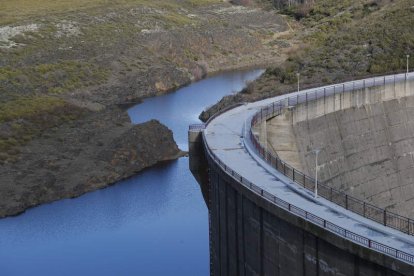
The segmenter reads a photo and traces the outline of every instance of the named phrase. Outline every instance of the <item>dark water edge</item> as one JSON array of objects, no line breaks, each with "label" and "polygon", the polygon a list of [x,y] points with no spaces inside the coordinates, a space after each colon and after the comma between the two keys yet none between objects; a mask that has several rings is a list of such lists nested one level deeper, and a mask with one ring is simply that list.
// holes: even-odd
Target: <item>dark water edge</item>
[{"label": "dark water edge", "polygon": [[[31,209],[19,216],[0,220],[0,275],[209,275],[208,226],[208,214],[199,187],[188,169],[188,157],[160,164],[133,177],[108,188],[92,192],[75,199],[62,200]],[[217,75],[192,84],[167,95],[148,99],[128,111],[133,122],[137,123],[156,118],[173,130],[175,139],[182,150],[187,150],[187,129],[189,124],[199,122],[198,115],[206,107],[216,102],[223,96],[242,89],[246,81],[254,79],[260,75],[261,70],[251,70]]]}]

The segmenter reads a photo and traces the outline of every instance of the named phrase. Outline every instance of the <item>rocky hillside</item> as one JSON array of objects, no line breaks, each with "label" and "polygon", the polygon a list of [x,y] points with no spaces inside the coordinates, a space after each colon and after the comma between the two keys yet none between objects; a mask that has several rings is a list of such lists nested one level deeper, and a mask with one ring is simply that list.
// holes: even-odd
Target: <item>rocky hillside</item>
[{"label": "rocky hillside", "polygon": [[232,97],[227,97],[202,115],[203,120],[219,109],[235,102],[255,100],[295,90],[297,79],[296,73],[300,72],[301,88],[309,87],[365,77],[380,74],[405,71],[406,67],[406,54],[410,54],[410,64],[414,67],[414,3],[410,0],[400,0],[396,1],[384,0],[346,0],[342,1],[330,0],[317,0],[312,3],[286,8],[279,12],[289,15],[294,20],[291,24],[295,30],[295,39],[301,41],[299,48],[290,51],[287,61],[281,65],[270,66],[262,77],[240,94]]},{"label": "rocky hillside", "polygon": [[115,182],[128,177],[147,167],[151,166],[161,161],[176,159],[184,154],[178,148],[173,139],[172,132],[157,121],[150,121],[140,125],[132,126],[126,114],[120,110],[106,110],[90,114],[86,120],[72,122],[61,127],[53,134],[45,133],[28,144],[19,154],[22,161],[4,164],[0,168],[0,218],[9,215],[15,215],[30,207],[63,198],[76,197],[86,192],[105,187]]},{"label": "rocky hillside", "polygon": [[[118,0],[114,1],[88,0],[57,1],[51,0],[4,0],[0,7],[0,216],[18,213],[31,206],[66,197],[72,197],[117,181],[159,161],[175,158],[181,154],[167,129],[154,122],[136,126],[130,125],[125,110],[119,109],[138,102],[143,98],[166,93],[208,74],[224,70],[278,64],[286,59],[286,50],[296,46],[285,20],[273,11],[252,7],[233,6],[220,0]],[[159,138],[153,145],[146,140],[156,133]]]}]

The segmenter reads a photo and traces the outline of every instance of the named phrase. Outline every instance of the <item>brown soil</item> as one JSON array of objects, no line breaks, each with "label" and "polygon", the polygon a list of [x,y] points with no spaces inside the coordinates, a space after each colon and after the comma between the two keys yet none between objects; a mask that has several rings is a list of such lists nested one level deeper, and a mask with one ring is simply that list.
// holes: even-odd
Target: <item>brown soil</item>
[{"label": "brown soil", "polygon": [[[119,108],[138,102],[143,98],[163,94],[210,74],[222,71],[250,67],[259,67],[284,61],[292,42],[285,20],[274,12],[252,7],[233,6],[227,3],[221,3],[174,9],[173,13],[166,8],[148,8],[144,6],[103,8],[91,11],[62,13],[39,17],[30,17],[12,26],[38,24],[38,29],[9,39],[13,40],[13,47],[4,47],[0,44],[0,114],[9,119],[0,119],[0,144],[11,145],[0,156],[0,217],[17,214],[32,206],[64,198],[76,197],[86,192],[105,187],[119,180],[130,176],[160,161],[174,159],[183,155],[174,142],[171,131],[154,120],[134,127],[130,122],[125,111]],[[11,101],[21,101],[23,96],[26,104],[40,96],[54,97],[65,102],[65,110],[54,107],[36,114],[10,116],[1,112]],[[20,131],[13,133],[12,126]],[[43,118],[33,121],[33,116]],[[58,118],[50,124],[50,118]],[[28,137],[22,140],[16,135]]]}]

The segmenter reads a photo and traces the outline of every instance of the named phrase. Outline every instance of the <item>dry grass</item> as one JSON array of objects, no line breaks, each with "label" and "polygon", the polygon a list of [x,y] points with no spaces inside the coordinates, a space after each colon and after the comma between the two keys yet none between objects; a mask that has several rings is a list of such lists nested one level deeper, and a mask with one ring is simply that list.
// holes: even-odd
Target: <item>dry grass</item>
[{"label": "dry grass", "polygon": [[23,21],[35,17],[49,16],[55,14],[80,11],[91,11],[102,8],[114,8],[144,5],[148,7],[153,7],[169,9],[174,9],[182,7],[192,7],[209,4],[220,3],[220,0],[170,0],[166,1],[138,0],[66,0],[2,0],[0,7],[0,25],[11,24],[19,21]]}]

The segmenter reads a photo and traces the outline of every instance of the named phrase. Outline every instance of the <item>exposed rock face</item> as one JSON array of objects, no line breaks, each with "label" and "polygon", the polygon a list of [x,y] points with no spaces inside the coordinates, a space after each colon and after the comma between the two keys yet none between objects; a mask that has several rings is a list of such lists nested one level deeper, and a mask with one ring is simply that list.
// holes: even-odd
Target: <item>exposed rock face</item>
[{"label": "exposed rock face", "polygon": [[288,29],[284,19],[272,12],[220,3],[201,5],[187,5],[183,8],[176,9],[172,2],[182,5],[192,1],[155,1],[149,8],[145,4],[129,5],[106,5],[90,14],[86,12],[63,12],[50,18],[43,14],[30,16],[30,20],[39,25],[30,32],[24,33],[27,28],[12,30],[21,32],[20,36],[6,36],[7,42],[16,43],[16,47],[0,48],[0,67],[5,68],[7,78],[0,79],[0,110],[12,102],[19,106],[22,99],[32,104],[32,109],[37,111],[38,107],[34,103],[43,103],[43,96],[53,97],[54,102],[65,101],[54,106],[42,104],[43,112],[33,114],[17,115],[9,119],[0,120],[0,143],[18,137],[24,137],[5,154],[0,151],[0,217],[17,214],[32,206],[62,198],[73,197],[106,186],[158,162],[182,155],[174,142],[170,131],[155,122],[151,122],[135,127],[131,125],[126,112],[112,107],[116,105],[128,105],[137,103],[143,98],[163,94],[203,77],[209,73],[281,62],[286,56],[278,53],[286,48],[278,46],[284,39],[281,35]]},{"label": "exposed rock face", "polygon": [[20,160],[12,164],[6,164],[0,167],[0,217],[18,214],[30,207],[64,198],[76,197],[86,192],[105,187],[115,182],[128,177],[145,168],[153,165],[161,161],[174,159],[183,155],[174,142],[172,132],[167,128],[154,120],[135,126],[130,123],[127,114],[123,111],[116,108],[108,108],[102,111],[87,113],[83,121],[77,121],[63,125],[55,129],[54,133],[49,133],[29,143],[22,151]]},{"label": "exposed rock face", "polygon": [[309,4],[314,2],[314,0],[272,0],[274,6],[279,9],[286,7],[302,4]]},{"label": "exposed rock face", "polygon": [[137,125],[128,130],[121,136],[114,139],[111,143],[108,148],[104,150],[98,155],[102,161],[108,162],[114,169],[115,173],[123,178],[128,177],[144,168],[151,166],[160,161],[170,160],[182,156],[183,152],[180,151],[173,139],[173,132],[155,120],[152,120],[145,123]]}]

